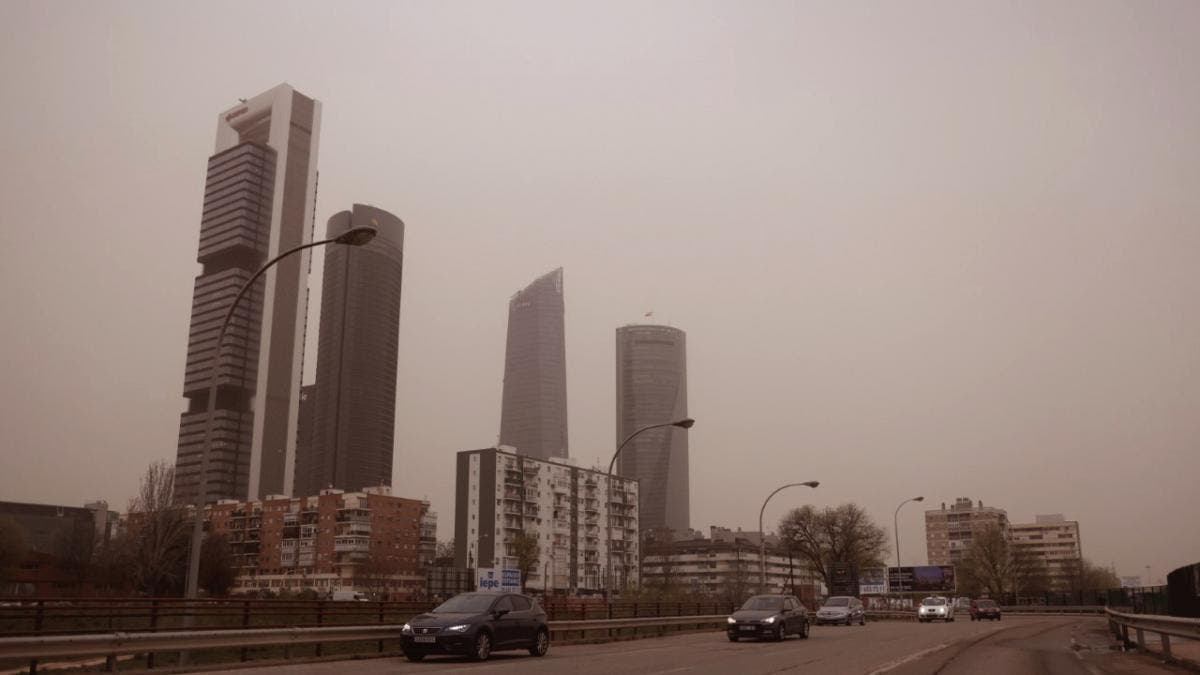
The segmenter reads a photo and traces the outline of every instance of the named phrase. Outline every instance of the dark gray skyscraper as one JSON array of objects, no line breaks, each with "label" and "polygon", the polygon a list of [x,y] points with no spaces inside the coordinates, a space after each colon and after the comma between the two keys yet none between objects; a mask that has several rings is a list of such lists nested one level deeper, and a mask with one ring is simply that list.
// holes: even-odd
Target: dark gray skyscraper
[{"label": "dark gray skyscraper", "polygon": [[[686,338],[683,330],[661,325],[629,325],[616,330],[616,364],[617,444],[640,428],[687,418]],[[618,459],[617,474],[637,479],[640,485],[640,518],[643,529],[668,528],[684,534],[690,527],[688,435],[684,429],[668,427],[645,432],[629,442]]]},{"label": "dark gray skyscraper", "polygon": [[219,115],[215,153],[208,160],[197,261],[204,267],[195,281],[184,385],[187,409],[181,416],[176,465],[176,498],[190,502],[196,500],[204,457],[208,454],[205,501],[225,498],[254,499],[291,490],[293,477],[309,259],[307,252],[289,257],[272,268],[238,306],[220,351],[211,450],[205,444],[208,399],[216,337],[229,306],[241,286],[272,256],[311,240],[321,105],[284,84],[236,105]]},{"label": "dark gray skyscraper", "polygon": [[564,323],[563,270],[558,268],[536,280],[510,298],[503,393],[500,444],[515,447],[518,453],[543,459],[568,456],[567,408]]},{"label": "dark gray skyscraper", "polygon": [[351,210],[335,214],[328,222],[327,236],[333,238],[354,227],[375,227],[378,235],[364,247],[336,246],[326,249],[310,443],[299,445],[308,451],[297,455],[295,496],[312,496],[327,486],[351,491],[378,485],[391,485],[394,448],[394,429],[404,225],[399,218],[378,208],[355,203]]}]

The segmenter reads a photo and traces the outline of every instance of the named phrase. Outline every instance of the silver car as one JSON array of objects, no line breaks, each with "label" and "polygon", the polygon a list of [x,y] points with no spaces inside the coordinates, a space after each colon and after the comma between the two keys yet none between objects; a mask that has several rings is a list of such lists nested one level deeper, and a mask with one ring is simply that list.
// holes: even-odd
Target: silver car
[{"label": "silver car", "polygon": [[936,620],[941,620],[949,622],[954,621],[954,605],[946,597],[936,596],[931,596],[922,600],[918,612],[918,620],[921,622],[930,622]]},{"label": "silver car", "polygon": [[827,599],[824,604],[816,613],[816,622],[818,626],[826,624],[843,624],[847,626],[854,624],[865,625],[865,611],[861,601],[857,598],[849,596],[835,596]]}]

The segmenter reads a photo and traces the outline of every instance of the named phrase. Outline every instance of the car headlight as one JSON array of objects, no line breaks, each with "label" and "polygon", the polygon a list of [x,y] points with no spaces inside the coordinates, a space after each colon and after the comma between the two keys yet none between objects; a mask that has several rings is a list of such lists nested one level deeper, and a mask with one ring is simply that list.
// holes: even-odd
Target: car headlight
[{"label": "car headlight", "polygon": [[471,626],[468,624],[460,624],[447,627],[446,630],[452,632],[459,632],[459,633],[467,631]]},{"label": "car headlight", "polygon": [[772,616],[765,619],[764,619],[763,623],[768,624],[772,624],[776,621],[776,617]]},{"label": "car headlight", "polygon": [[735,624],[738,622],[732,617],[728,617],[727,619],[727,623],[730,624]]},{"label": "car headlight", "polygon": [[403,634],[404,633],[408,634],[412,633],[412,629],[410,624],[408,623],[404,623],[401,630]]}]

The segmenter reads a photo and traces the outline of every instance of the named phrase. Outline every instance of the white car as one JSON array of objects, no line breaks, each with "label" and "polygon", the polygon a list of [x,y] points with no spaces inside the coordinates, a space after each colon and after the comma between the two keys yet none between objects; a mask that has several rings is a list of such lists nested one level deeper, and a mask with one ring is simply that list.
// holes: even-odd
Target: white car
[{"label": "white car", "polygon": [[918,610],[918,620],[921,622],[930,622],[935,620],[954,621],[954,605],[946,597],[936,596],[931,596],[922,600]]}]

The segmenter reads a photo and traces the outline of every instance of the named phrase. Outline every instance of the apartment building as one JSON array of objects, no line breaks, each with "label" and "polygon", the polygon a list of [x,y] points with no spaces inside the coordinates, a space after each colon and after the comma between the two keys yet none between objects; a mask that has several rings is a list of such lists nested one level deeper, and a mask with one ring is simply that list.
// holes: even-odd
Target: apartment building
[{"label": "apartment building", "polygon": [[567,459],[546,460],[519,454],[512,447],[502,447],[458,452],[456,484],[455,566],[461,568],[520,568],[514,541],[523,532],[537,542],[536,560],[525,579],[525,590],[560,593],[589,593],[618,590],[638,583],[639,487],[636,480],[609,475],[600,470],[579,468]]},{"label": "apartment building", "polygon": [[961,563],[965,553],[971,544],[975,533],[987,527],[998,527],[1007,537],[1009,528],[1008,516],[1004,509],[984,506],[983,501],[973,502],[970,498],[960,497],[949,507],[943,502],[940,509],[932,509],[925,512],[928,565],[953,565]]},{"label": "apartment building", "polygon": [[428,502],[392,496],[387,485],[354,492],[326,488],[318,496],[295,498],[278,495],[255,501],[223,500],[206,508],[209,532],[227,534],[233,549],[237,578],[232,593],[312,589],[324,594],[339,590],[356,590],[391,599],[420,599],[426,587],[426,568],[433,560],[436,544],[436,517]]},{"label": "apartment building", "polygon": [[[666,544],[654,544],[646,546],[641,572],[645,587],[687,593],[711,598],[717,601],[739,603],[759,591],[761,557],[759,544],[745,539],[697,539]],[[766,593],[794,592],[810,609],[815,609],[814,600],[820,593],[820,582],[804,567],[799,559],[790,557],[784,548],[768,545],[766,556]]]},{"label": "apartment building", "polygon": [[1079,525],[1078,521],[1067,521],[1062,514],[1035,515],[1035,523],[1011,524],[1009,529],[1013,553],[1025,553],[1041,560],[1045,563],[1053,590],[1069,590],[1080,569],[1082,558]]}]

